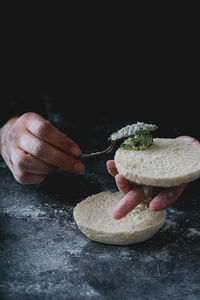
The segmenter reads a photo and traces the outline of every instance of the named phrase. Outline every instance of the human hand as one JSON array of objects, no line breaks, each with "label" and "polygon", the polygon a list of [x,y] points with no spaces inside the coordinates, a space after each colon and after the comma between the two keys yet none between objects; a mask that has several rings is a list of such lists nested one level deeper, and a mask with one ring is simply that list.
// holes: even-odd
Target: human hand
[{"label": "human hand", "polygon": [[[111,175],[115,177],[116,182],[118,189],[125,195],[118,203],[115,207],[113,213],[114,218],[119,219],[124,216],[147,198],[153,195],[156,190],[156,187],[141,185],[128,181],[123,175],[118,173],[114,160],[110,160],[106,162],[108,171]],[[173,187],[167,188],[163,188],[158,194],[158,195],[153,198],[150,203],[150,209],[153,211],[157,211],[166,208],[170,205],[176,201],[186,188],[187,184],[183,182],[183,184]],[[184,139],[190,141],[199,145],[200,147],[200,142],[192,137],[186,136],[180,136],[179,139]]]},{"label": "human hand", "polygon": [[81,161],[76,158],[82,153],[79,147],[75,142],[53,126],[51,123],[44,119],[41,115],[34,113],[26,113],[20,117],[15,117],[9,120],[0,130],[0,146],[1,154],[17,181],[23,184],[30,184],[42,182],[48,174],[53,172],[57,168],[62,168],[72,172],[78,173],[84,170],[84,166]]}]

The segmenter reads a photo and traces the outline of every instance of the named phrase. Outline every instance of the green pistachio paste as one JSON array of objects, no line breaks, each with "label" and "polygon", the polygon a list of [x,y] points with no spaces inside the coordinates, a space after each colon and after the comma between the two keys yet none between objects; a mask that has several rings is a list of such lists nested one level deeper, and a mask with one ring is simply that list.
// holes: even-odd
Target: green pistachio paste
[{"label": "green pistachio paste", "polygon": [[131,125],[127,125],[127,126],[122,128],[116,132],[112,134],[111,135],[109,139],[114,142],[118,140],[125,139],[123,143],[121,145],[122,148],[130,150],[143,150],[147,148],[153,144],[153,138],[151,134],[151,132],[156,130],[158,128],[157,125],[151,124],[147,124],[143,122],[138,122],[136,123]]},{"label": "green pistachio paste", "polygon": [[144,130],[137,133],[133,136],[131,136],[124,140],[120,147],[129,150],[144,150],[153,144],[153,138],[151,134],[148,130]]}]

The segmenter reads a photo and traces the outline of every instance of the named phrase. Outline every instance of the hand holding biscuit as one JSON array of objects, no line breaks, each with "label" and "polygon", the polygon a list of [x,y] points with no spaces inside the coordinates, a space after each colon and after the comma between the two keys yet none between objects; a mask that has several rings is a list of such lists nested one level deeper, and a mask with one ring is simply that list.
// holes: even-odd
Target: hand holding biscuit
[{"label": "hand holding biscuit", "polygon": [[[156,187],[145,185],[138,184],[126,179],[126,177],[118,172],[116,165],[114,160],[110,160],[106,162],[108,171],[111,175],[115,177],[116,183],[119,189],[124,195],[124,196],[119,202],[114,209],[113,214],[116,219],[120,219],[142,202],[148,197],[152,196],[155,193]],[[182,183],[175,186],[164,188],[153,198],[150,204],[150,209],[154,211],[162,210],[170,205],[176,201],[185,189],[188,183]],[[188,136],[181,136],[176,139],[181,139],[200,146],[200,142],[193,138]]]}]

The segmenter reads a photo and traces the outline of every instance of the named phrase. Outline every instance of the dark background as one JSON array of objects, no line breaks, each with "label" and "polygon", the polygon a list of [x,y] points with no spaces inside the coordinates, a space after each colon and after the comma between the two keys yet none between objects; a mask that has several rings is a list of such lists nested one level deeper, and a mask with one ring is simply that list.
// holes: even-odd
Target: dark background
[{"label": "dark background", "polygon": [[[140,121],[157,124],[159,128],[155,133],[155,136],[166,137],[175,137],[179,135],[190,135],[200,140],[200,132],[199,95],[197,85],[193,84],[189,80],[189,76],[181,80],[175,80],[170,73],[170,80],[166,75],[164,78],[152,77],[157,81],[140,81],[138,85],[136,80],[132,84],[118,81],[114,82],[110,80],[110,84],[93,79],[88,82],[85,80],[75,88],[69,85],[68,88],[59,87],[55,88],[13,88],[10,90],[3,90],[1,95],[2,101],[1,118],[1,124],[12,114],[21,114],[28,111],[34,111],[42,114],[58,127],[77,141],[83,149],[87,143],[96,134],[101,135],[106,140],[112,132],[123,126]],[[3,110],[8,104],[12,102],[11,109],[8,105],[8,112],[4,114]]]}]

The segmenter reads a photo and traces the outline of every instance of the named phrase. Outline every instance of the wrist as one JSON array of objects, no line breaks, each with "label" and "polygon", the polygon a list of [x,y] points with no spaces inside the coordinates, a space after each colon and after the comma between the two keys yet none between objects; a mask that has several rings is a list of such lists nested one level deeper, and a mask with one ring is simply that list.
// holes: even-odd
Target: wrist
[{"label": "wrist", "polygon": [[2,154],[2,148],[4,144],[6,135],[11,126],[16,122],[19,117],[20,116],[16,116],[14,117],[13,117],[6,122],[0,129],[0,157]]}]

